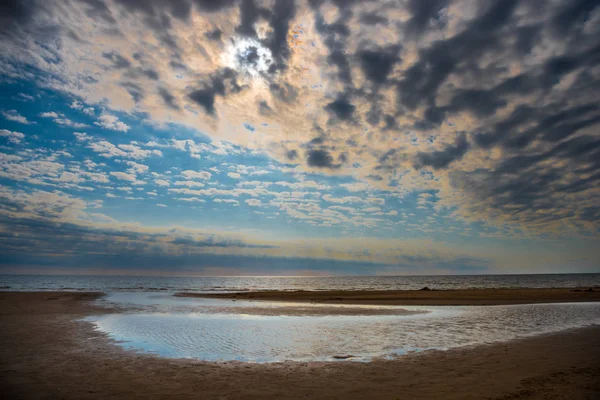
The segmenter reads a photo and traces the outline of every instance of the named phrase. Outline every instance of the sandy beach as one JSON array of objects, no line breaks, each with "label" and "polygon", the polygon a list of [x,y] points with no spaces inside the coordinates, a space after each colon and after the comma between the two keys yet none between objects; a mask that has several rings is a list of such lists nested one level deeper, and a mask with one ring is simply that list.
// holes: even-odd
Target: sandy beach
[{"label": "sandy beach", "polygon": [[94,305],[91,301],[100,297],[101,293],[16,293],[2,292],[0,296],[0,388],[4,398],[20,399],[191,398],[220,399],[308,399],[549,399],[592,399],[600,396],[600,327],[592,327],[501,343],[446,351],[432,351],[400,357],[396,360],[365,363],[344,362],[247,364],[237,362],[217,363],[169,359],[127,351],[115,345],[80,318],[112,311]]},{"label": "sandy beach", "polygon": [[177,293],[176,296],[247,300],[256,300],[342,304],[389,305],[494,305],[548,303],[600,301],[600,288],[521,288],[519,289],[477,289],[455,290],[406,290],[384,291],[258,291],[227,293]]}]

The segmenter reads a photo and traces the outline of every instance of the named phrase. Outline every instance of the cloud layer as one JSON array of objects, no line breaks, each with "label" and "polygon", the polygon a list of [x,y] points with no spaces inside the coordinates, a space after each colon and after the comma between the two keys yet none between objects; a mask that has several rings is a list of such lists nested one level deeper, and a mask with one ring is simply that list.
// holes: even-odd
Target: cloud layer
[{"label": "cloud layer", "polygon": [[[76,132],[77,145],[105,160],[121,161],[122,168],[103,171],[101,180],[126,182],[135,188],[153,182],[156,187],[147,191],[179,196],[179,201],[197,205],[215,198],[262,211],[268,205],[277,206],[280,212],[304,223],[339,225],[352,221],[351,226],[386,227],[391,217],[411,214],[404,206],[422,194],[419,206],[467,225],[489,226],[498,235],[569,240],[597,240],[600,226],[600,7],[597,1],[483,0],[391,0],[373,1],[301,0],[153,1],[97,0],[53,0],[49,1],[16,1],[0,8],[0,72],[4,83],[33,82],[40,88],[69,97],[69,108],[86,118],[80,122],[64,112],[45,110],[29,116],[12,104],[1,107],[3,119],[11,124],[0,131],[0,136],[14,146],[24,140],[18,126],[31,128],[45,121]],[[151,176],[141,163],[176,149],[199,161],[210,145],[185,137],[139,139],[144,126],[165,130],[174,123],[211,138],[218,147],[210,148],[211,154],[229,154],[234,147],[266,155],[280,171],[330,177],[336,183],[307,196],[291,188],[286,196],[256,174],[256,185],[247,186],[250,171],[227,170],[222,173],[183,166],[176,176]],[[86,176],[33,159],[28,165],[4,158],[4,177],[22,182],[50,182],[63,188],[85,187]],[[118,141],[82,133],[96,128],[117,135],[134,135],[138,140]],[[215,176],[235,186],[235,190],[208,185]],[[24,103],[36,101],[33,96],[22,93],[14,98]],[[436,213],[433,230],[447,234]],[[374,190],[385,194],[388,203],[375,201]],[[353,215],[358,203],[370,216]]]}]

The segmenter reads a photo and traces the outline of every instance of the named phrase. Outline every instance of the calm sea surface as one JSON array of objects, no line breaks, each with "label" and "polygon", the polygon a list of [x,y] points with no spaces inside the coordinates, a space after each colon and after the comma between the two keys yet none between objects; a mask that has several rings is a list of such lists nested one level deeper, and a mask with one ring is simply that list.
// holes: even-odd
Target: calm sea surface
[{"label": "calm sea surface", "polygon": [[215,292],[269,290],[398,290],[420,289],[425,286],[434,289],[537,287],[538,288],[561,287],[600,286],[600,274],[541,274],[537,275],[473,275],[439,276],[364,276],[342,277],[178,277],[82,276],[0,275],[0,290],[23,291],[52,290],[113,292],[118,291],[132,291],[151,292],[155,291],[174,292],[182,291],[195,292]]}]

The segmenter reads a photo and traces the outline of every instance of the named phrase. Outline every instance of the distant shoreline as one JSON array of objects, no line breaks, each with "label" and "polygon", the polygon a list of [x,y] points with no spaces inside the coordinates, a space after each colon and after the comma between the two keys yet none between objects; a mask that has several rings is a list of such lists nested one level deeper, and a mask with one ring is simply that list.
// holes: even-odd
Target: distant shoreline
[{"label": "distant shoreline", "polygon": [[600,301],[600,288],[582,287],[584,288],[549,288],[485,289],[437,290],[406,290],[372,291],[260,291],[221,293],[175,293],[176,297],[191,297],[242,300],[300,302],[335,304],[395,305],[454,305],[458,306],[471,305],[502,305],[577,302],[593,302]]}]

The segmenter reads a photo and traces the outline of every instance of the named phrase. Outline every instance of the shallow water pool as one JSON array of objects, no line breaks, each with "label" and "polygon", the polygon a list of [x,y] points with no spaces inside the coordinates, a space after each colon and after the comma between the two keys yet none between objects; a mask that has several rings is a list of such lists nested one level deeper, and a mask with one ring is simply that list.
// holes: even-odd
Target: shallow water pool
[{"label": "shallow water pool", "polygon": [[321,361],[343,359],[358,361],[368,361],[378,357],[388,358],[426,349],[443,349],[502,341],[596,324],[600,324],[600,303],[577,303],[466,307],[442,306],[349,306],[259,302],[237,302],[229,300],[178,298],[168,295],[118,293],[107,297],[103,302],[128,307],[131,311],[87,318],[97,328],[126,348],[167,357],[220,361],[275,362],[290,360],[297,361]]}]

